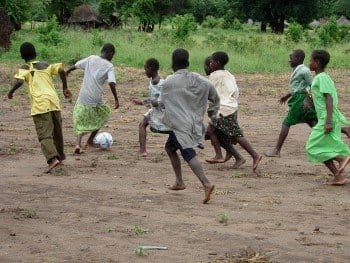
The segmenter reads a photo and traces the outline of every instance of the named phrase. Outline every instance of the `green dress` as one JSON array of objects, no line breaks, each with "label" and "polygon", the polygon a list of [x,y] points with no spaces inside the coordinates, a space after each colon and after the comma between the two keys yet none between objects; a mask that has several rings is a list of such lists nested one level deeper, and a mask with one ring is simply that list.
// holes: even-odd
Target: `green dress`
[{"label": "green dress", "polygon": [[[342,141],[341,134],[341,127],[344,125],[349,125],[349,123],[344,116],[338,109],[338,98],[334,83],[328,75],[324,72],[317,75],[313,80],[311,88],[313,100],[317,114],[318,122],[316,126],[312,128],[312,131],[308,139],[306,146],[307,155],[310,162],[317,163],[324,162],[338,156],[350,156],[350,148]],[[324,126],[327,113],[326,110],[326,103],[324,95],[326,93],[331,95],[333,99],[333,107],[332,124],[333,130],[329,133],[325,133],[325,126]]]}]

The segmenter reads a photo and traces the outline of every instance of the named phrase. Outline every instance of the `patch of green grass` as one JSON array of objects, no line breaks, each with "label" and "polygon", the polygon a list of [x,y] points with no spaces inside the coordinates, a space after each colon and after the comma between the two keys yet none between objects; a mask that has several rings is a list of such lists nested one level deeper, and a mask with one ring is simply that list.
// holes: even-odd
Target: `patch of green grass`
[{"label": "patch of green grass", "polygon": [[218,218],[219,222],[225,225],[227,225],[229,218],[228,214],[224,212],[223,212],[219,214]]},{"label": "patch of green grass", "polygon": [[114,153],[109,154],[105,155],[105,159],[108,160],[118,160],[119,159],[117,155]]},{"label": "patch of green grass", "polygon": [[138,256],[148,256],[149,254],[149,252],[141,246],[137,246],[137,248],[135,250],[135,254]]},{"label": "patch of green grass", "polygon": [[135,225],[132,229],[133,232],[137,235],[141,235],[147,232],[146,231],[146,230],[141,227],[142,226]]}]

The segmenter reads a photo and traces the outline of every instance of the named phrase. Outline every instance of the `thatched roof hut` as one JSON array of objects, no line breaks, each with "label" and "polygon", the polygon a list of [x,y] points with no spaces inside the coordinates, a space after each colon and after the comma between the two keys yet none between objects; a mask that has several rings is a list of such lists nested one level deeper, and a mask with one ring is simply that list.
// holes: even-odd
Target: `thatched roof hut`
[{"label": "thatched roof hut", "polygon": [[98,14],[91,6],[83,4],[75,8],[72,15],[69,19],[68,22],[73,24],[77,24],[81,25],[85,27],[95,27],[99,26],[103,24],[103,20],[102,19]]},{"label": "thatched roof hut", "polygon": [[339,25],[348,26],[350,25],[350,21],[344,16],[342,16],[337,20],[337,24]]}]

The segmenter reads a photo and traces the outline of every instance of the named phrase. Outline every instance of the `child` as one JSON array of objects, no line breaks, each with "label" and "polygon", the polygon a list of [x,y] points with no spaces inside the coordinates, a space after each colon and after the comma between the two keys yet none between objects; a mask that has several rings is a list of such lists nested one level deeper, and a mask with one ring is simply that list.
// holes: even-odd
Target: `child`
[{"label": "child", "polygon": [[72,71],[78,68],[84,70],[84,77],[77,101],[74,108],[73,115],[73,125],[74,131],[77,135],[77,144],[74,153],[79,155],[81,152],[82,144],[82,137],[87,133],[91,133],[86,145],[88,147],[94,146],[93,140],[101,127],[107,122],[110,112],[110,108],[102,102],[103,86],[104,83],[107,79],[115,101],[114,109],[120,108],[116,90],[116,82],[113,64],[110,62],[115,54],[115,47],[111,44],[105,44],[101,51],[101,56],[93,55],[79,61],[67,71],[67,75]]},{"label": "child", "polygon": [[42,152],[45,157],[48,164],[48,169],[44,172],[48,173],[56,166],[65,159],[62,126],[61,110],[58,96],[52,80],[52,76],[59,74],[63,85],[63,93],[66,99],[70,99],[72,95],[68,89],[63,64],[59,63],[50,65],[45,62],[40,61],[36,61],[36,51],[34,46],[30,42],[26,42],[21,45],[20,49],[21,57],[25,60],[26,64],[21,67],[15,76],[16,82],[8,93],[8,98],[12,100],[14,92],[26,82],[28,86],[28,91],[31,107],[31,113],[35,126],[38,139],[41,145]]},{"label": "child", "polygon": [[145,105],[149,106],[151,104],[152,108],[145,113],[143,118],[139,124],[139,132],[140,154],[141,157],[147,157],[146,144],[146,128],[151,122],[151,131],[156,132],[165,133],[169,130],[161,121],[163,114],[163,110],[162,105],[159,105],[158,101],[160,100],[161,90],[164,80],[160,78],[158,74],[159,66],[159,62],[154,58],[149,58],[145,63],[144,67],[145,73],[148,78],[151,78],[149,86],[149,92],[150,96],[149,99],[144,100],[136,99],[132,100],[134,104],[139,105]]},{"label": "child", "polygon": [[[218,137],[217,138],[215,127],[211,124],[209,124],[207,128],[206,136],[205,137],[206,139],[210,139],[215,151],[215,157],[210,159],[206,159],[206,162],[213,164],[216,163],[223,163],[227,161],[233,156],[234,156],[235,160],[235,162],[233,166],[233,169],[237,169],[246,162],[244,158],[237,151],[233,146],[232,144],[225,144],[225,143],[222,136]],[[207,76],[209,76],[212,72],[212,68],[211,70],[210,65],[211,57],[210,56],[205,59],[204,66],[204,70]],[[224,159],[222,154],[221,147],[223,147],[226,151],[226,156]]]},{"label": "child", "polygon": [[290,60],[289,61],[291,67],[293,71],[292,72],[290,80],[290,92],[282,97],[280,99],[280,103],[283,104],[288,100],[289,111],[282,124],[282,126],[277,144],[274,149],[264,152],[265,155],[269,157],[279,157],[282,146],[284,142],[288,135],[290,127],[299,123],[306,123],[312,128],[317,122],[317,118],[315,110],[311,107],[305,109],[303,105],[304,101],[307,96],[307,93],[310,88],[312,82],[312,78],[310,70],[303,63],[305,56],[305,54],[303,50],[298,49],[293,51],[289,56]]},{"label": "child", "polygon": [[[317,163],[323,162],[334,175],[334,179],[328,183],[332,185],[344,185],[349,181],[341,174],[350,161],[350,148],[342,141],[341,134],[341,125],[344,124],[349,125],[349,123],[343,115],[338,109],[338,98],[334,83],[330,77],[324,71],[330,59],[330,56],[328,52],[324,50],[316,50],[312,52],[310,63],[310,69],[316,73],[316,74],[311,87],[312,96],[318,120],[317,124],[313,128],[306,145],[307,156],[310,162]],[[339,162],[339,168],[335,167],[334,160]]]},{"label": "child", "polygon": [[209,77],[210,82],[213,84],[219,95],[220,99],[220,104],[219,117],[212,124],[215,128],[215,132],[217,136],[222,142],[225,149],[229,149],[229,145],[238,143],[253,157],[253,172],[255,172],[262,158],[252,147],[247,139],[243,135],[242,131],[238,124],[237,119],[238,101],[239,91],[234,76],[223,67],[228,63],[229,59],[228,55],[224,52],[219,51],[212,54],[211,58],[210,67],[213,71]]},{"label": "child", "polygon": [[183,190],[186,188],[182,178],[181,163],[176,150],[180,150],[181,154],[192,170],[201,182],[204,188],[205,192],[204,204],[208,203],[214,187],[205,176],[201,163],[197,160],[195,151],[193,147],[198,146],[203,137],[203,133],[205,129],[203,121],[205,111],[207,107],[207,101],[210,101],[208,112],[209,117],[215,117],[219,106],[219,97],[212,84],[206,79],[198,74],[190,72],[186,69],[189,65],[189,53],[184,49],[175,49],[172,55],[172,66],[174,74],[169,76],[163,83],[161,103],[162,102],[165,108],[163,122],[172,130],[165,145],[165,149],[169,157],[176,176],[176,181],[174,185],[168,189],[173,190]]}]

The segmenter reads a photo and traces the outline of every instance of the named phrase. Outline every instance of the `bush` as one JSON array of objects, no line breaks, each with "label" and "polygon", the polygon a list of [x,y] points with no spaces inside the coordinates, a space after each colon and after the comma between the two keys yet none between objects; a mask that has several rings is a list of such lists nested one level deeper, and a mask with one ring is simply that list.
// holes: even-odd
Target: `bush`
[{"label": "bush", "polygon": [[207,16],[203,22],[202,25],[203,28],[223,28],[224,23],[224,19],[222,18],[216,18],[212,16]]},{"label": "bush", "polygon": [[303,27],[299,24],[295,22],[289,24],[288,29],[286,32],[286,35],[287,39],[292,41],[296,43],[302,40],[303,36]]},{"label": "bush", "polygon": [[42,26],[38,28],[39,38],[39,42],[43,43],[43,44],[55,46],[63,42],[63,39],[60,34],[60,27],[57,21],[57,20],[56,16],[54,16],[47,22],[46,26]]},{"label": "bush", "polygon": [[195,31],[197,28],[197,24],[196,24],[194,16],[191,14],[187,14],[183,15],[176,15],[172,20],[172,35],[175,40],[182,40],[182,41],[187,39],[189,35],[189,33]]},{"label": "bush", "polygon": [[91,42],[93,46],[102,46],[104,42],[102,36],[98,30],[93,30],[92,33],[92,37]]},{"label": "bush", "polygon": [[238,20],[240,19],[234,18],[233,21],[228,20],[226,19],[224,24],[223,27],[227,29],[232,29],[236,31],[241,31],[243,30],[243,26],[241,22]]},{"label": "bush", "polygon": [[328,46],[334,43],[340,42],[339,41],[339,31],[335,17],[331,17],[321,28],[318,32],[319,40],[320,44],[323,46]]}]

